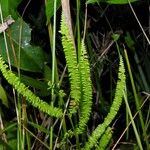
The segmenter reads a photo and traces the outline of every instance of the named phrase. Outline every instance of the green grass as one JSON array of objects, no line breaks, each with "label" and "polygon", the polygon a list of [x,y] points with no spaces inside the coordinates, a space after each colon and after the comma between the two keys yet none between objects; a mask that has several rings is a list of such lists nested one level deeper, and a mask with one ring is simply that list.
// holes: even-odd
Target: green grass
[{"label": "green grass", "polygon": [[[143,6],[140,2],[136,2],[129,4],[132,15],[136,18],[135,27],[132,31],[129,28],[123,29],[119,26],[123,22],[119,22],[118,27],[114,28],[116,16],[112,15],[113,23],[107,13],[108,9],[110,12],[123,7],[120,5],[114,5],[107,8],[104,3],[98,4],[91,0],[92,4],[87,4],[86,1],[77,0],[69,3],[64,0],[61,8],[61,0],[46,1],[46,23],[45,21],[49,43],[49,49],[44,50],[40,47],[30,43],[32,26],[27,25],[21,17],[15,10],[20,1],[16,0],[14,1],[0,2],[0,9],[1,23],[5,22],[6,16],[11,15],[16,21],[0,34],[0,71],[1,69],[0,83],[0,149],[20,150],[43,149],[47,149],[51,150],[62,149],[68,150],[73,149],[96,149],[100,150],[111,149],[138,149],[142,150],[150,148],[150,102],[149,104],[150,90],[149,65],[150,65],[148,48],[149,44],[148,32],[139,20],[140,16],[135,13],[134,8],[137,4]],[[122,4],[126,8],[128,1],[111,1],[107,2]],[[28,18],[34,22],[34,14],[29,14]],[[107,21],[104,24],[104,20],[98,25],[99,19],[104,17]],[[38,18],[38,23],[45,18]],[[138,24],[140,31],[135,30]],[[40,26],[35,23],[34,28]],[[148,7],[148,1],[144,5]],[[110,29],[105,24],[109,24]],[[117,28],[121,29],[118,32]],[[35,33],[40,36],[40,33]]]}]

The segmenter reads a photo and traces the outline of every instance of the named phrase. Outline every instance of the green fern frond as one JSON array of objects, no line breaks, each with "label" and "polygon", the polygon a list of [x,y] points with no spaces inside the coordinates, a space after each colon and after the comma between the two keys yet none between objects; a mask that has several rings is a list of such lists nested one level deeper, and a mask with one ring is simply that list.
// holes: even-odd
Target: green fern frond
[{"label": "green fern frond", "polygon": [[104,136],[103,134],[100,140],[99,145],[96,149],[97,150],[105,150],[112,137],[112,129],[109,127],[108,126],[104,134]]},{"label": "green fern frond", "polygon": [[27,101],[29,102],[35,107],[40,108],[38,109],[50,115],[51,116],[57,117],[61,117],[62,115],[63,114],[61,109],[48,105],[47,103],[43,101],[38,97],[31,91],[22,83],[21,83],[19,78],[11,71],[7,69],[8,67],[3,60],[2,56],[0,54],[0,69],[3,75],[6,79],[8,83],[12,85],[17,91],[17,92],[25,97],[26,97]]},{"label": "green fern frond", "polygon": [[87,54],[86,48],[83,40],[82,39],[81,46],[81,56],[79,58],[79,64],[81,77],[82,87],[82,95],[80,103],[80,112],[79,125],[77,129],[76,130],[78,134],[81,134],[84,130],[86,126],[90,116],[92,104],[92,83],[90,77],[90,67],[88,59]]},{"label": "green fern frond", "polygon": [[80,82],[80,78],[78,66],[77,61],[76,50],[73,43],[69,30],[69,28],[66,22],[66,20],[63,13],[62,12],[61,29],[62,39],[62,43],[65,55],[66,61],[68,68],[69,76],[71,87],[71,103],[73,103],[75,104],[71,107],[70,112],[71,114],[76,112],[79,105],[79,103],[81,95]]},{"label": "green fern frond", "polygon": [[82,94],[80,100],[80,107],[79,111],[80,111],[79,123],[77,127],[74,131],[70,130],[69,131],[65,133],[64,137],[61,143],[62,146],[68,138],[74,136],[76,134],[82,134],[85,129],[86,126],[90,116],[92,104],[92,83],[90,77],[90,67],[87,55],[86,48],[83,40],[81,43],[81,56],[79,58],[79,64],[80,76],[81,80],[80,80],[82,88]]},{"label": "green fern frond", "polygon": [[126,84],[125,79],[126,79],[125,74],[125,70],[122,56],[120,56],[119,71],[118,75],[118,79],[116,89],[115,95],[112,105],[110,109],[110,111],[104,120],[104,122],[102,124],[98,125],[98,127],[94,130],[92,134],[89,138],[87,143],[86,143],[84,148],[82,149],[86,150],[90,150],[93,146],[95,146],[98,140],[102,135],[102,134],[106,134],[104,133],[107,127],[108,127],[115,117],[121,105],[123,96],[123,91],[125,87],[125,82]]}]

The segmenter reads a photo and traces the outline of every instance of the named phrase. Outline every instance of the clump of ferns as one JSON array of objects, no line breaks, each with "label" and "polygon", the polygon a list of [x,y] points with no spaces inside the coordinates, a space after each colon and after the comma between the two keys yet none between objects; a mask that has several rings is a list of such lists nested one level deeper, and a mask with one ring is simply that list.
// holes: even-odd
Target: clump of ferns
[{"label": "clump of ferns", "polygon": [[[85,129],[86,126],[91,112],[92,102],[92,85],[90,77],[90,69],[87,54],[86,48],[82,39],[81,44],[81,54],[77,58],[76,49],[70,34],[68,25],[66,21],[66,19],[63,13],[62,12],[61,29],[62,39],[62,43],[65,55],[66,61],[67,67],[68,65],[69,78],[71,87],[70,96],[71,97],[70,104],[69,113],[70,117],[78,112],[79,116],[79,122],[74,131],[77,133],[75,134],[82,134]],[[65,136],[68,137],[68,134],[69,132],[69,135],[72,135],[73,132],[69,131]]]},{"label": "clump of ferns", "polygon": [[4,77],[7,81],[7,82],[13,86],[16,91],[24,97],[25,97],[27,101],[33,105],[35,107],[51,116],[57,117],[58,118],[62,117],[63,113],[61,109],[54,107],[48,104],[42,100],[38,97],[31,91],[20,81],[19,77],[16,76],[12,71],[8,69],[8,67],[5,63],[1,55],[0,56],[0,69]]},{"label": "clump of ferns", "polygon": [[[106,117],[105,118],[103,123],[99,125],[98,126],[93,132],[91,136],[89,136],[88,141],[85,145],[83,149],[85,150],[89,150],[93,148],[94,146],[98,149],[104,150],[103,147],[106,146],[110,139],[112,135],[111,136],[111,131],[109,127],[109,126],[115,117],[117,113],[118,112],[122,102],[123,96],[123,91],[125,88],[126,81],[125,70],[122,56],[120,54],[120,59],[119,68],[117,84],[116,88],[115,95],[113,102],[111,106],[110,111]],[[98,141],[100,140],[100,145],[98,145]],[[100,139],[101,137],[101,141]],[[101,144],[102,143],[104,144]]]}]

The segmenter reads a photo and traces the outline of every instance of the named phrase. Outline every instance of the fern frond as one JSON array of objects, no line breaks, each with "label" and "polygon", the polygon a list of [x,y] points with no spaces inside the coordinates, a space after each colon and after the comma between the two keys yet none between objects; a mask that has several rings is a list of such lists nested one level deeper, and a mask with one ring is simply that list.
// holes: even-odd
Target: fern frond
[{"label": "fern frond", "polygon": [[66,63],[68,67],[69,76],[71,87],[71,103],[73,103],[74,104],[70,110],[70,112],[71,114],[76,112],[79,105],[79,101],[81,96],[80,81],[80,77],[78,67],[77,61],[76,50],[74,46],[74,44],[71,38],[70,31],[69,33],[69,28],[66,22],[66,20],[64,15],[62,12],[61,29],[62,39],[62,43],[65,55],[66,61]]},{"label": "fern frond", "polygon": [[96,146],[96,144],[98,140],[102,135],[102,134],[106,134],[104,133],[106,129],[110,124],[115,117],[121,105],[123,96],[123,91],[125,87],[125,82],[126,84],[125,79],[126,79],[125,74],[125,70],[122,56],[120,56],[119,70],[118,75],[118,79],[116,89],[115,95],[112,105],[110,109],[110,111],[104,120],[104,122],[102,124],[98,125],[98,127],[94,130],[92,134],[89,138],[87,143],[86,143],[84,148],[82,149],[86,150],[90,150],[95,144]]},{"label": "fern frond", "polygon": [[79,58],[79,64],[81,77],[82,87],[82,96],[80,102],[80,112],[79,125],[77,129],[76,130],[78,134],[81,134],[84,130],[86,126],[90,116],[92,104],[92,83],[90,77],[90,67],[88,59],[87,54],[86,48],[83,40],[82,39],[81,46],[81,56]]},{"label": "fern frond", "polygon": [[104,136],[103,134],[100,140],[99,145],[96,149],[97,150],[105,150],[112,137],[112,129],[109,127],[108,126],[104,134]]},{"label": "fern frond", "polygon": [[31,91],[22,83],[21,83],[19,78],[11,71],[7,69],[8,67],[3,60],[2,56],[0,54],[0,69],[3,75],[9,84],[11,84],[17,91],[17,92],[25,97],[26,97],[27,101],[33,105],[35,107],[40,108],[38,109],[50,115],[51,116],[57,117],[61,117],[62,115],[63,114],[61,109],[48,105],[47,103],[43,101],[38,97]]}]

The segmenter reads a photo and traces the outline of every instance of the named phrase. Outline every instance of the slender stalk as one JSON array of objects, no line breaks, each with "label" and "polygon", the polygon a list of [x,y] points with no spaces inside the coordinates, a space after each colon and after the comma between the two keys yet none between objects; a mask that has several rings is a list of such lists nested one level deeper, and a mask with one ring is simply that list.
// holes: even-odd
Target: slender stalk
[{"label": "slender stalk", "polygon": [[126,94],[124,90],[123,94],[124,92],[124,98],[127,109],[127,111],[129,115],[131,122],[131,123],[133,127],[134,132],[136,137],[137,143],[140,149],[141,150],[143,150],[143,148],[140,137],[137,130],[133,117],[128,103],[127,96],[127,92]]},{"label": "slender stalk", "polygon": [[51,127],[50,130],[50,149],[48,150],[53,150],[53,127]]},{"label": "slender stalk", "polygon": [[[1,112],[0,114],[0,129],[1,131],[4,130],[4,125],[2,120]],[[5,133],[2,133],[1,135],[1,139],[5,142],[7,143],[7,138]],[[0,112],[2,111],[0,107]]]},{"label": "slender stalk", "polygon": [[[18,142],[17,147],[17,149],[20,150],[21,148],[22,143],[21,136],[22,138],[21,127],[21,111],[20,107],[21,108],[20,106],[19,108],[20,104],[18,106],[16,95],[15,89],[13,87],[13,93],[15,106],[17,118],[18,126],[17,130],[18,128],[17,133],[17,144]],[[7,57],[8,65],[10,70],[12,70],[11,65],[10,57],[8,47],[6,35],[5,31],[4,30],[3,35],[5,44]],[[1,6],[1,2],[0,4],[0,16],[2,24],[4,23],[3,19],[3,15]]]},{"label": "slender stalk", "polygon": [[[56,62],[55,58],[56,44],[56,14],[57,0],[55,0],[54,3],[54,12],[53,27],[53,37],[52,52],[52,87],[55,83],[55,60]],[[51,95],[52,100],[51,98],[51,103],[53,106],[54,100],[54,88],[52,88]]]},{"label": "slender stalk", "polygon": [[[128,129],[131,124],[131,120],[125,129],[122,133],[118,140],[117,141],[114,145],[112,149],[113,150],[115,150],[117,145],[118,145],[120,141],[124,135],[125,133]],[[147,97],[142,104],[140,108],[141,110],[145,104],[149,99],[150,96],[147,96]],[[133,117],[133,119],[135,119],[139,112],[138,110]]]},{"label": "slender stalk", "polygon": [[80,47],[81,43],[80,40],[81,42],[80,31],[80,19],[79,21],[80,15],[80,0],[76,0],[77,10],[76,22],[77,28],[77,40],[78,54],[78,58],[80,56],[81,52]]},{"label": "slender stalk", "polygon": [[142,32],[146,39],[149,45],[150,45],[150,41],[145,31],[144,32],[144,27],[143,29],[142,25],[139,20],[131,4],[130,0],[128,0],[130,8],[131,8],[131,12],[132,11],[135,18],[138,24],[142,31]]},{"label": "slender stalk", "polygon": [[[6,35],[5,31],[3,31],[4,40],[6,49],[7,56],[9,68],[11,71],[11,65],[9,52],[8,47]],[[0,16],[2,24],[4,23],[3,18],[3,16],[1,6],[1,2],[0,4]]]}]

